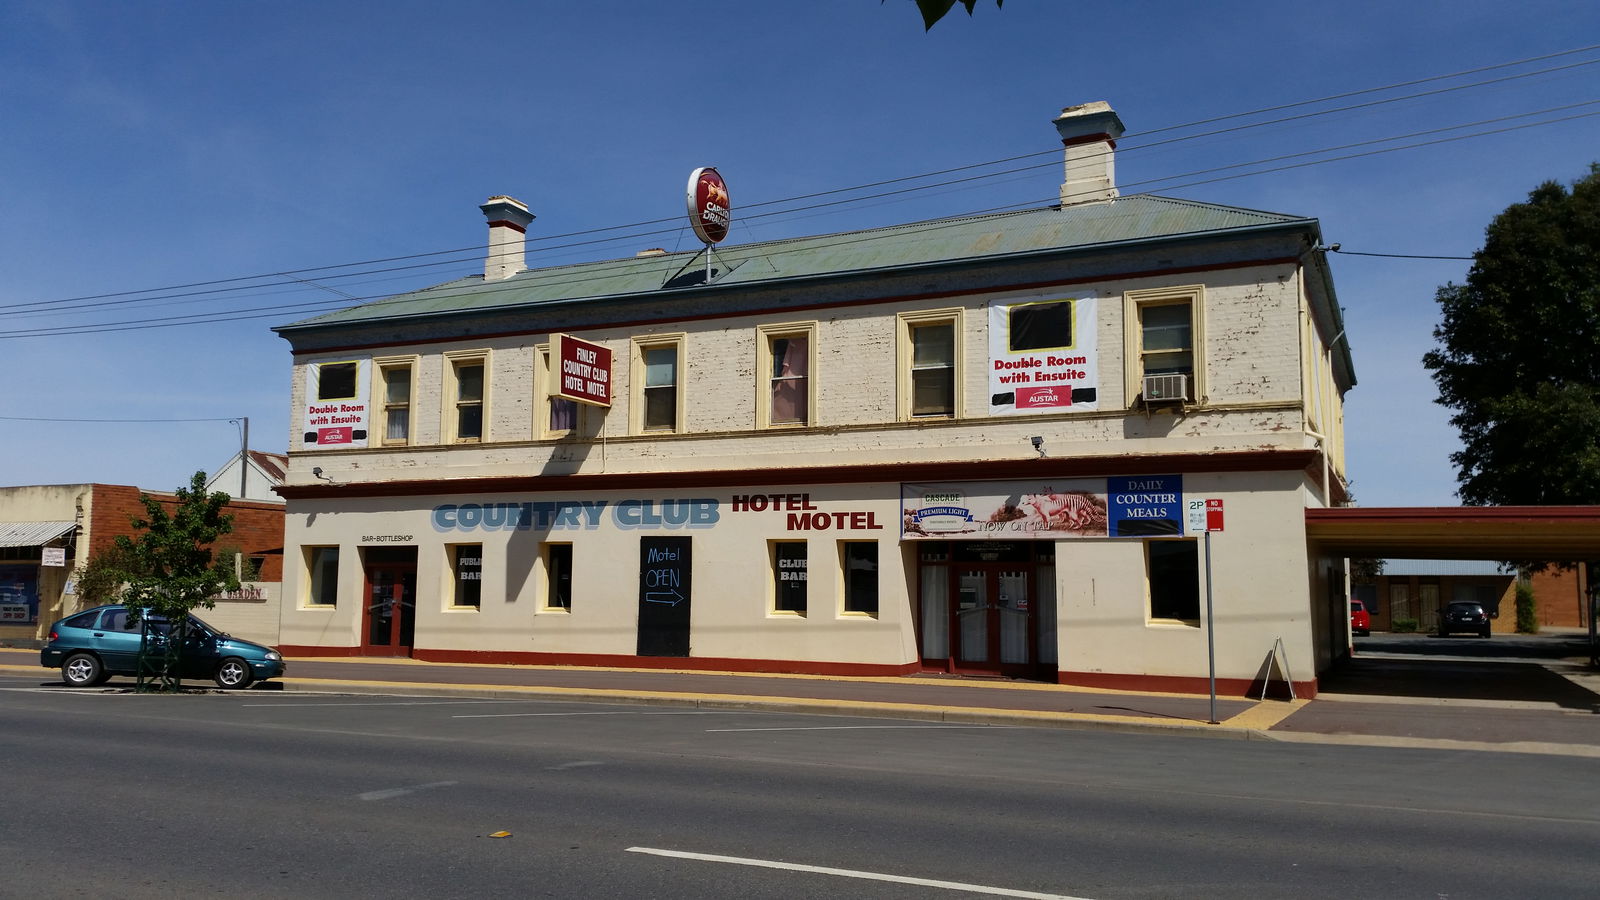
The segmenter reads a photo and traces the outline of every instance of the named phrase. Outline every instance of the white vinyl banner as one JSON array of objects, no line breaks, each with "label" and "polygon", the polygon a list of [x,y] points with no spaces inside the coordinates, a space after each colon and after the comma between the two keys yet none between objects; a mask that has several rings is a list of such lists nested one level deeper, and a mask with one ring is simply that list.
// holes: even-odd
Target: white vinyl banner
[{"label": "white vinyl banner", "polygon": [[368,443],[370,392],[370,359],[359,359],[308,364],[305,369],[307,376],[304,416],[303,443],[309,447],[365,448]]},{"label": "white vinyl banner", "polygon": [[1096,299],[1092,294],[1076,294],[990,306],[989,341],[990,415],[1083,411],[1097,410]]}]

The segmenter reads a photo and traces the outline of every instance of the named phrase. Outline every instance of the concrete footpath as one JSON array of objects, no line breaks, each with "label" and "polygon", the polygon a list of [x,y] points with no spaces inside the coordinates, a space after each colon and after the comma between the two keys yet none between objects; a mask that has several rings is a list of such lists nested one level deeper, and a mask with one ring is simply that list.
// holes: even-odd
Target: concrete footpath
[{"label": "concrete footpath", "polygon": [[[1208,695],[1105,691],[1021,681],[925,675],[890,678],[754,674],[671,670],[426,663],[407,659],[337,658],[289,658],[286,678],[256,688],[294,691],[647,704],[708,709],[766,710],[935,721],[1154,733],[1222,739],[1311,742],[1387,747],[1419,747],[1600,757],[1600,676],[1568,659],[1457,660],[1446,656],[1428,660],[1427,678],[1407,669],[1420,661],[1380,650],[1365,652],[1325,680],[1324,690],[1312,701],[1217,697],[1215,725]],[[0,671],[13,676],[37,673],[39,685],[61,685],[58,672],[39,667],[37,650],[0,649]],[[126,689],[132,679],[117,678],[101,689]]]}]

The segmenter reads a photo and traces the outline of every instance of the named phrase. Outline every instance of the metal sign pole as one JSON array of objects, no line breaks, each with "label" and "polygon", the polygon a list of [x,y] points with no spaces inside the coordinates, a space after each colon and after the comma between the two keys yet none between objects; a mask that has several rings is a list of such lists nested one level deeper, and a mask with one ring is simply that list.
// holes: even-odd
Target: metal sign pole
[{"label": "metal sign pole", "polygon": [[1211,532],[1209,528],[1205,533],[1206,603],[1206,626],[1208,650],[1208,664],[1210,695],[1210,724],[1219,724],[1216,712],[1216,691],[1214,625],[1211,549]]}]

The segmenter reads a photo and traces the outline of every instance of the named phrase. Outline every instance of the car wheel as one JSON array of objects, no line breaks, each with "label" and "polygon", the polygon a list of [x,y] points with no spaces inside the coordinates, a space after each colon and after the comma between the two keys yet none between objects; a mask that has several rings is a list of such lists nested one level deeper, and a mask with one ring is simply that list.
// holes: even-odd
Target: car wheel
[{"label": "car wheel", "polygon": [[213,678],[218,686],[225,689],[240,689],[248,687],[254,679],[249,665],[243,660],[236,657],[230,657],[222,660]]},{"label": "car wheel", "polygon": [[1486,628],[1480,632],[1481,636],[1486,639],[1490,638],[1491,634],[1491,630]]},{"label": "car wheel", "polygon": [[105,674],[101,662],[91,653],[74,653],[63,662],[62,669],[63,680],[71,687],[85,687],[94,686],[104,680]]}]

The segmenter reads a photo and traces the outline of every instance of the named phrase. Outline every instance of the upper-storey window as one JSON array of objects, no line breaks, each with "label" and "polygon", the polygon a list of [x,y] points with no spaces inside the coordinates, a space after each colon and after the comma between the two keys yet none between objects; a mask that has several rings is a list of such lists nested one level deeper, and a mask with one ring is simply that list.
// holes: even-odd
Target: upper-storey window
[{"label": "upper-storey window", "polygon": [[[1126,292],[1124,302],[1128,397],[1141,398],[1148,402],[1179,399],[1193,403],[1205,396],[1204,389],[1202,287],[1187,287]],[[1147,376],[1175,376],[1168,378],[1151,378]]]},{"label": "upper-storey window", "polygon": [[682,377],[683,337],[679,336],[635,339],[633,346],[633,409],[634,431],[645,433],[677,433],[683,430],[682,403],[684,386]]},{"label": "upper-storey window", "polygon": [[398,360],[375,360],[379,375],[379,393],[377,406],[381,419],[376,426],[384,445],[407,445],[411,440],[414,378],[414,363],[410,358]]},{"label": "upper-storey window", "polygon": [[902,368],[900,382],[900,419],[952,418],[957,415],[957,387],[960,383],[959,370],[961,336],[959,309],[904,315],[898,317]]},{"label": "upper-storey window", "polygon": [[583,414],[582,404],[572,400],[552,395],[551,391],[559,375],[551,367],[551,349],[549,345],[540,345],[537,349],[539,364],[535,387],[537,393],[535,409],[542,411],[536,413],[539,429],[538,437],[548,439],[565,437],[579,429]]},{"label": "upper-storey window", "polygon": [[811,386],[812,356],[815,345],[815,327],[811,325],[785,325],[781,326],[764,326],[758,329],[760,337],[760,368],[763,378],[760,388],[763,396],[758,401],[759,426],[807,425],[814,421],[813,391]]},{"label": "upper-storey window", "polygon": [[446,403],[445,411],[448,440],[457,443],[481,442],[487,438],[486,411],[488,361],[487,350],[446,353],[447,368]]}]

